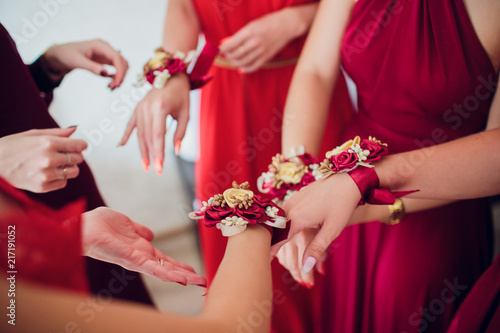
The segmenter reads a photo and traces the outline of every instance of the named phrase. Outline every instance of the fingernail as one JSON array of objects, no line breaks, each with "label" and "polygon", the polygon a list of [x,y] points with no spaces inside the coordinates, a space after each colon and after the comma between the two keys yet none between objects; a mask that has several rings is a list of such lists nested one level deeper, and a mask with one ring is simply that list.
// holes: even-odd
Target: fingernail
[{"label": "fingernail", "polygon": [[208,286],[205,284],[195,284],[200,287],[206,288]]},{"label": "fingernail", "polygon": [[313,288],[312,287],[312,285],[308,283],[305,283],[305,286],[309,289]]},{"label": "fingernail", "polygon": [[154,163],[155,170],[159,176],[160,174],[161,176],[162,172],[163,162],[159,157],[155,158]]},{"label": "fingernail", "polygon": [[181,147],[181,140],[177,140],[174,147],[175,149],[175,155],[178,156],[179,156]]},{"label": "fingernail", "polygon": [[183,282],[175,282],[177,283],[184,286],[187,286],[187,284]]},{"label": "fingernail", "polygon": [[315,265],[317,261],[314,257],[307,257],[304,263],[302,270],[302,274],[308,274],[312,269]]},{"label": "fingernail", "polygon": [[320,265],[318,270],[321,275],[325,275],[325,262],[322,262]]},{"label": "fingernail", "polygon": [[75,128],[78,126],[76,125],[72,125],[67,127],[68,129],[71,128]]},{"label": "fingernail", "polygon": [[149,168],[149,163],[148,159],[144,158],[142,160],[142,164],[145,171],[148,172]]},{"label": "fingernail", "polygon": [[108,74],[106,70],[102,70],[100,73],[100,75],[104,77],[107,76],[108,76]]}]

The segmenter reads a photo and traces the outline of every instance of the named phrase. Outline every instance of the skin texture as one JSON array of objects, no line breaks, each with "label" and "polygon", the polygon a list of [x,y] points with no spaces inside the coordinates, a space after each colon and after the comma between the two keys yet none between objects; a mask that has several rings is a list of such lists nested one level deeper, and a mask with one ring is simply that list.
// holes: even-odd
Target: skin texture
[{"label": "skin texture", "polygon": [[[203,313],[196,317],[184,317],[169,313],[160,313],[145,306],[113,300],[104,301],[98,297],[93,297],[45,287],[25,281],[16,280],[16,329],[23,332],[50,332],[73,331],[78,327],[84,332],[109,332],[113,331],[126,332],[235,332],[246,324],[254,332],[269,332],[272,303],[271,273],[269,257],[271,234],[261,226],[255,226],[242,233],[229,238],[226,254],[209,292]],[[163,257],[148,244],[153,235],[150,230],[129,220],[124,216],[110,210],[101,208],[83,215],[83,243],[86,254],[98,254],[102,251],[110,252],[113,256],[129,262],[126,266],[138,268],[148,273],[149,266],[131,258],[150,257],[154,251],[156,256]],[[0,192],[0,208],[3,212],[15,210],[19,213],[24,213],[15,201]],[[178,267],[174,270],[177,275],[184,271],[191,271],[187,267],[163,256],[168,263]],[[12,328],[4,319],[0,324],[0,331],[8,331]],[[3,276],[0,280],[0,287],[9,290],[8,282]],[[113,236],[116,230],[128,229],[118,237]],[[135,247],[130,257],[125,253],[130,251],[124,249],[130,246]],[[162,274],[157,268],[153,276],[158,277]],[[96,242],[92,237],[102,240]]]},{"label": "skin texture", "polygon": [[[117,264],[129,270],[145,274],[163,281],[176,282],[182,284],[206,286],[206,279],[196,273],[192,267],[168,257],[151,245],[153,238],[153,232],[148,228],[131,220],[124,215],[103,206],[92,211],[83,214],[83,254],[98,260]],[[158,259],[163,259],[163,266],[158,263]]]},{"label": "skin texture", "polygon": [[[0,175],[15,187],[37,193],[50,192],[65,187],[69,179],[77,178],[79,172],[78,164],[83,161],[82,151],[88,146],[85,141],[68,138],[77,128],[70,128],[66,129],[54,128],[55,129],[32,130],[0,138]],[[62,168],[66,166],[66,178],[65,180]]]},{"label": "skin texture", "polygon": [[[397,190],[420,189],[404,201],[408,211],[418,211],[449,203],[453,200],[488,196],[499,193],[500,181],[497,164],[500,154],[499,140],[500,112],[500,94],[497,89],[489,114],[487,131],[434,147],[387,157],[376,164],[375,169],[381,181],[381,186]],[[339,71],[341,40],[354,5],[351,0],[326,0],[321,2],[313,25],[293,78],[285,109],[285,116],[293,120],[286,123],[283,130],[283,152],[287,152],[292,147],[302,144],[308,152],[317,155],[322,137],[331,92]],[[288,217],[292,219],[291,240],[277,257],[298,281],[313,283],[311,268],[315,266],[321,272],[321,261],[327,247],[347,225],[379,219],[381,212],[380,207],[365,206],[355,215],[355,204],[359,198],[359,191],[352,180],[341,175],[335,175],[324,181],[312,184],[292,197],[285,206]],[[497,72],[500,64],[500,24],[493,15],[500,11],[500,3],[491,0],[469,1],[465,2],[471,21]],[[417,166],[411,164],[411,154],[440,155],[439,159],[427,158]],[[343,214],[331,209],[331,202],[344,202]],[[320,193],[329,195],[330,201],[322,203]],[[407,173],[399,172],[404,168],[411,168],[415,172]],[[300,236],[292,237],[303,230],[308,230]],[[282,243],[272,248],[275,254]],[[460,174],[460,182],[455,178]]]},{"label": "skin texture", "polygon": [[[76,127],[64,129],[56,128],[52,129],[32,130],[0,138],[0,176],[4,178],[17,188],[39,193],[54,191],[65,187],[68,179],[76,178],[79,173],[78,164],[83,161],[82,151],[88,146],[84,141],[68,138],[76,131]],[[78,68],[85,69],[97,75],[111,77],[110,89],[114,89],[122,83],[128,67],[127,61],[107,43],[101,40],[86,41],[55,45],[49,48],[43,56],[43,63],[44,69],[49,78],[55,82],[60,80],[71,71]],[[109,75],[105,69],[104,64],[115,66],[117,74]],[[66,165],[66,180],[63,169]]]},{"label": "skin texture", "polygon": [[[152,89],[137,106],[128,124],[120,145],[125,145],[134,129],[136,129],[140,148],[143,167],[147,172],[152,160],[157,174],[162,174],[165,148],[166,120],[169,115],[178,122],[173,140],[176,154],[179,152],[189,118],[189,84],[185,75],[179,74],[167,82],[162,89]],[[234,34],[221,41],[220,50],[234,65],[239,67],[241,72],[250,72],[258,70],[264,63],[272,58],[290,41],[307,32],[316,12],[316,4],[310,4],[286,8],[264,16],[249,23]],[[190,0],[172,0],[168,2],[164,28],[163,48],[171,52],[179,50],[185,52],[196,49],[201,28],[195,8]]]}]

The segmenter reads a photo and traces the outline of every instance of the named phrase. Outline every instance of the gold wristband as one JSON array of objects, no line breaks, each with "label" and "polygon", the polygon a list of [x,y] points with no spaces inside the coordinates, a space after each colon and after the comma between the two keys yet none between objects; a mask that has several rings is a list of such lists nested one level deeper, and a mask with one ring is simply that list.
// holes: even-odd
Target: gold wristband
[{"label": "gold wristband", "polygon": [[390,214],[389,216],[381,220],[381,222],[390,225],[394,225],[400,223],[406,216],[404,205],[402,199],[398,198],[399,199],[396,199],[394,204],[390,205],[387,206]]}]

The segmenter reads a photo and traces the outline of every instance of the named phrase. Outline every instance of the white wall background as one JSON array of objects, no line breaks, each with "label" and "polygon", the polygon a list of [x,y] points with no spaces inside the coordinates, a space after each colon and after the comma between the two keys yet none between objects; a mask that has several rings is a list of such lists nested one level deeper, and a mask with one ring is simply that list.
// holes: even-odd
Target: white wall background
[{"label": "white wall background", "polygon": [[[157,234],[190,223],[186,216],[189,205],[174,159],[171,134],[167,140],[167,151],[163,176],[155,174],[152,167],[148,173],[143,172],[135,132],[126,147],[117,147],[134,106],[144,94],[144,89],[135,88],[133,84],[141,71],[143,63],[152,55],[153,50],[161,44],[162,29],[166,5],[164,0],[0,0],[0,21],[14,38],[23,59],[26,63],[32,62],[52,44],[99,38],[104,39],[121,52],[128,61],[130,68],[122,86],[114,91],[108,89],[109,79],[96,76],[83,70],[76,70],[69,74],[58,89],[50,111],[61,127],[79,125],[74,137],[85,139],[90,145],[85,153],[87,162],[91,165],[99,186],[109,206],[152,228]],[[193,121],[187,137],[183,142],[182,153],[190,159],[196,158],[196,137],[197,123]],[[174,124],[169,132],[173,134]],[[195,104],[192,109],[197,109]]]}]

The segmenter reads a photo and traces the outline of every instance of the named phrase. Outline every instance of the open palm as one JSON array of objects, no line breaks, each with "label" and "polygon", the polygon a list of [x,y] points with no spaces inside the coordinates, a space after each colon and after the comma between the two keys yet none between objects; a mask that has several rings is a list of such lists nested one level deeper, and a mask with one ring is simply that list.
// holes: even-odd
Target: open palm
[{"label": "open palm", "polygon": [[177,282],[184,285],[191,284],[202,286],[206,286],[206,279],[196,273],[192,267],[168,257],[151,245],[153,234],[150,229],[131,220],[125,215],[104,207],[100,207],[83,215],[83,246],[84,254],[95,259],[116,264],[130,270],[145,274],[163,281]]}]

